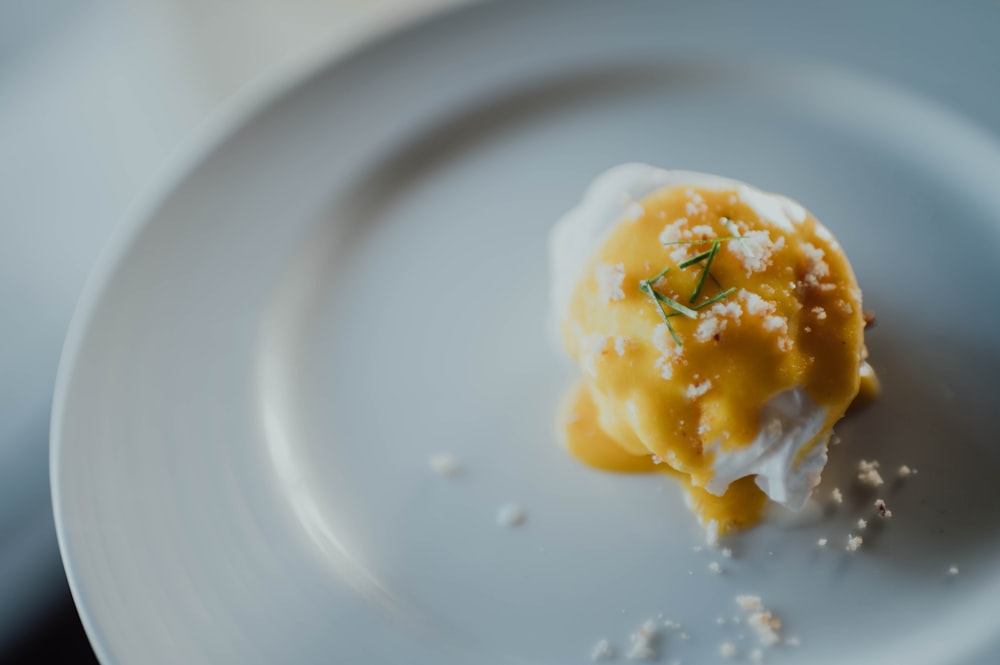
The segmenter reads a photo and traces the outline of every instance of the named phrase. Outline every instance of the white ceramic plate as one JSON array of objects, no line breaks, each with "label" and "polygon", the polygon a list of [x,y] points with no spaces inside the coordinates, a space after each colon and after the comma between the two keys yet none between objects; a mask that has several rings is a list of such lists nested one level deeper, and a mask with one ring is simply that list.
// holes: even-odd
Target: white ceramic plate
[{"label": "white ceramic plate", "polygon": [[[989,33],[970,19],[989,8],[929,8],[916,19],[891,4],[845,3],[808,11],[798,3],[611,3],[498,2],[443,15],[328,65],[233,129],[154,206],[122,229],[83,298],[62,361],[53,422],[53,485],[59,535],[74,594],[100,658],[110,663],[579,663],[601,637],[621,653],[643,619],[660,616],[683,623],[686,635],[664,628],[656,649],[661,662],[712,663],[726,639],[747,656],[756,638],[731,621],[736,593],[759,593],[802,645],[773,648],[768,663],[993,662],[999,654],[1000,551],[996,393],[1000,283],[1000,149],[990,133],[969,120],[1000,95],[953,79],[990,71],[956,53],[930,60],[923,47]],[[791,524],[768,524],[733,540],[734,559],[692,549],[703,538],[668,479],[606,475],[580,466],[554,444],[554,411],[571,374],[547,346],[545,239],[550,224],[603,168],[629,160],[725,174],[804,201],[842,240],[880,322],[869,343],[886,392],[876,406],[843,424],[821,492],[839,484],[848,495],[843,507]],[[874,497],[849,488],[860,457],[881,459],[886,475],[905,462],[921,473],[884,491],[895,516],[883,528],[869,527],[863,549],[851,556],[842,547]],[[518,529],[498,528],[495,511],[509,500],[526,507],[529,519]],[[465,467],[455,479],[430,472],[429,456],[448,451]],[[962,114],[926,97],[941,83],[940,66]],[[725,574],[707,572],[717,559]]]}]

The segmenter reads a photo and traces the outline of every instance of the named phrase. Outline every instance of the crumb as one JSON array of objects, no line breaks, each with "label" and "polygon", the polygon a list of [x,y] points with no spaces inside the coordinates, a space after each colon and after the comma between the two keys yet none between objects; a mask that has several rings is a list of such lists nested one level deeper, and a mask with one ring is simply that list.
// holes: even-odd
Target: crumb
[{"label": "crumb", "polygon": [[647,619],[637,632],[631,636],[631,646],[625,657],[630,660],[650,660],[656,658],[656,653],[653,647],[653,641],[656,635],[656,623],[651,619]]},{"label": "crumb", "polygon": [[892,511],[888,509],[884,500],[882,499],[877,499],[874,503],[875,509],[879,516],[884,519],[888,519],[892,517]]},{"label": "crumb", "polygon": [[750,652],[749,656],[752,663],[762,663],[764,658],[764,654],[762,649],[757,648]]},{"label": "crumb", "polygon": [[626,217],[631,221],[636,221],[642,217],[645,213],[644,207],[639,202],[631,202],[626,209]]},{"label": "crumb", "polygon": [[959,573],[959,569],[957,566],[953,565],[952,566],[951,565],[946,573],[950,576],[957,576]]},{"label": "crumb", "polygon": [[825,538],[819,538],[816,544],[820,547],[825,547],[828,543],[828,539],[824,537]]},{"label": "crumb", "polygon": [[718,616],[715,621],[717,625],[724,625],[726,624],[726,620],[723,616]]},{"label": "crumb", "polygon": [[842,438],[836,435],[833,435],[830,440],[830,444],[836,446],[836,445],[840,445],[842,442]]},{"label": "crumb", "polygon": [[859,518],[857,522],[857,525],[858,529],[865,529],[867,526],[867,522],[864,518]]},{"label": "crumb", "polygon": [[452,456],[448,454],[440,453],[431,456],[428,461],[429,467],[435,472],[441,475],[452,476],[457,475],[460,470],[460,467]]},{"label": "crumb", "polygon": [[602,660],[607,660],[614,657],[614,653],[609,644],[608,640],[602,638],[594,647],[591,653],[591,660],[595,661]]},{"label": "crumb", "polygon": [[779,236],[776,241],[772,241],[768,231],[760,230],[745,233],[740,240],[727,243],[726,248],[741,262],[748,278],[755,272],[763,271],[770,265],[772,254],[783,247],[785,241],[784,236]]},{"label": "crumb", "polygon": [[846,550],[852,552],[857,551],[861,546],[863,542],[863,539],[861,535],[855,536],[853,534],[849,534],[847,543]]},{"label": "crumb", "polygon": [[877,325],[877,321],[876,317],[874,313],[870,311],[864,311],[863,314],[864,325],[865,323],[864,329],[867,330],[873,328]]},{"label": "crumb", "polygon": [[689,634],[685,632],[681,632],[678,636],[680,640],[685,640],[685,641],[690,639],[690,635]]},{"label": "crumb", "polygon": [[786,646],[796,647],[801,645],[799,638],[795,636],[790,636],[784,642]]},{"label": "crumb", "polygon": [[900,466],[897,472],[898,477],[903,478],[908,477],[917,473],[916,469],[910,469],[912,468],[905,464]]},{"label": "crumb", "polygon": [[722,574],[722,569],[719,563],[713,560],[708,566],[709,571],[715,574]]},{"label": "crumb", "polygon": [[663,625],[667,628],[671,630],[677,630],[681,628],[681,624],[671,619],[667,619],[663,621]]},{"label": "crumb", "polygon": [[686,394],[687,399],[692,401],[705,394],[712,386],[711,380],[706,379],[695,384],[691,384],[687,387]]},{"label": "crumb", "polygon": [[742,609],[749,612],[754,611],[759,611],[763,610],[763,605],[760,596],[750,595],[739,595],[735,597],[736,604]]},{"label": "crumb", "polygon": [[804,242],[801,247],[806,266],[804,277],[805,284],[811,287],[818,287],[822,279],[830,275],[830,271],[829,267],[824,258],[825,254],[823,250],[816,247],[810,243]]},{"label": "crumb", "polygon": [[515,504],[505,504],[498,510],[497,517],[497,522],[500,526],[509,527],[514,527],[522,525],[526,521],[527,515],[523,509]]},{"label": "crumb", "polygon": [[879,461],[873,461],[859,460],[857,480],[864,485],[872,487],[876,487],[881,486],[884,482],[878,470],[879,465]]},{"label": "crumb", "polygon": [[839,505],[843,503],[843,496],[841,490],[838,488],[834,488],[831,493],[831,499],[834,503]]},{"label": "crumb", "polygon": [[781,626],[781,621],[774,617],[770,611],[764,610],[763,611],[755,612],[748,617],[748,623],[755,631],[762,646],[769,647],[776,644],[781,640],[778,631]]},{"label": "crumb", "polygon": [[815,306],[811,310],[818,320],[824,320],[828,317],[824,308],[820,306]]},{"label": "crumb", "polygon": [[722,556],[726,558],[732,558],[733,556],[733,552],[731,548],[727,547],[722,547],[721,552]]},{"label": "crumb", "polygon": [[700,545],[696,545],[692,547],[693,551],[697,553],[701,553],[704,548]]},{"label": "crumb", "polygon": [[720,645],[719,650],[720,655],[726,658],[735,658],[737,654],[737,650],[734,644],[730,642],[725,642]]},{"label": "crumb", "polygon": [[599,290],[603,298],[610,302],[622,300],[626,297],[622,287],[625,276],[624,263],[616,264],[600,264],[594,268]]}]

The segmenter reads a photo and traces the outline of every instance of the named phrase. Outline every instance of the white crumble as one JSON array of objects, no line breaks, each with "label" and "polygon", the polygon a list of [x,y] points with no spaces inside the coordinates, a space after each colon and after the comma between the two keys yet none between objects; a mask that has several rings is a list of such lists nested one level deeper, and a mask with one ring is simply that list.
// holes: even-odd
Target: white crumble
[{"label": "white crumble", "polygon": [[951,565],[946,573],[950,576],[957,576],[959,573],[959,569],[957,566],[953,565],[952,566]]},{"label": "white crumble", "polygon": [[727,558],[731,558],[733,557],[733,553],[732,549],[728,547],[725,547],[721,549],[721,553],[723,557]]},{"label": "white crumble", "polygon": [[738,258],[746,271],[746,276],[750,277],[753,273],[763,271],[770,265],[772,254],[784,246],[784,237],[780,235],[777,241],[772,241],[768,231],[761,230],[747,232],[740,239],[726,243],[728,251]]},{"label": "white crumble", "polygon": [[526,511],[516,504],[511,503],[503,505],[498,511],[497,516],[497,521],[498,525],[506,527],[514,527],[522,525],[526,521],[527,515]]},{"label": "white crumble", "polygon": [[863,542],[863,537],[859,535],[848,534],[848,539],[845,550],[852,552],[857,551],[861,546]]},{"label": "white crumble", "polygon": [[609,642],[605,639],[601,639],[593,648],[591,654],[591,660],[595,661],[612,659],[614,657],[614,653],[610,646]]},{"label": "white crumble", "polygon": [[441,475],[452,476],[456,475],[460,472],[460,467],[454,458],[449,454],[443,453],[439,453],[431,456],[428,461],[429,467],[435,472]]},{"label": "white crumble", "polygon": [[824,308],[820,306],[815,306],[811,310],[818,320],[824,320],[827,318],[827,314]]},{"label": "white crumble", "polygon": [[629,650],[626,654],[626,658],[630,660],[650,660],[656,658],[656,653],[653,647],[653,641],[656,635],[656,623],[651,619],[647,619],[637,632],[631,636],[631,645]]},{"label": "white crumble", "polygon": [[804,281],[808,286],[815,287],[819,286],[822,279],[830,275],[829,265],[824,260],[825,255],[824,251],[807,242],[803,242],[800,246],[806,263],[806,269],[804,277]]},{"label": "white crumble", "polygon": [[838,505],[843,503],[843,496],[841,490],[838,488],[834,488],[831,492],[831,499],[834,503]]},{"label": "white crumble", "polygon": [[817,541],[817,545],[820,547],[826,547],[828,543],[828,539],[824,537],[825,538],[819,538]]},{"label": "white crumble", "polygon": [[793,342],[789,337],[785,336],[786,337],[780,337],[778,341],[778,347],[781,351],[786,353],[791,351],[793,347]]},{"label": "white crumble", "polygon": [[717,236],[714,230],[711,226],[705,225],[698,225],[691,228],[690,231],[694,239],[703,240],[708,240],[713,239]]},{"label": "white crumble", "polygon": [[719,652],[722,657],[729,658],[735,658],[737,654],[737,648],[733,643],[729,642],[723,642],[719,648]]},{"label": "white crumble", "polygon": [[670,380],[673,376],[673,366],[665,357],[659,357],[654,364],[654,368],[658,371],[660,376],[665,380]]},{"label": "white crumble", "polygon": [[870,461],[860,460],[858,467],[858,473],[857,478],[859,482],[866,486],[875,487],[882,486],[884,482],[878,470],[879,464],[877,460]]},{"label": "white crumble", "polygon": [[595,273],[601,297],[610,302],[622,300],[626,297],[622,287],[625,276],[624,263],[616,264],[600,264],[596,266]]},{"label": "white crumble", "polygon": [[685,394],[688,400],[694,400],[705,394],[712,386],[712,382],[708,378],[696,384],[690,384],[687,388]]},{"label": "white crumble", "polygon": [[859,518],[857,522],[857,527],[860,531],[861,530],[865,529],[867,526],[867,522],[864,518]]},{"label": "white crumble", "polygon": [[737,293],[738,299],[742,301],[746,312],[753,316],[766,316],[772,314],[775,310],[775,304],[763,298],[759,295],[741,288]]},{"label": "white crumble", "polygon": [[674,243],[679,242],[685,239],[684,234],[687,233],[690,237],[690,232],[682,229],[689,221],[685,218],[680,218],[666,225],[659,235],[660,244],[667,245]]},{"label": "white crumble", "polygon": [[679,623],[671,619],[665,619],[663,622],[664,627],[671,630],[678,630],[683,626]]},{"label": "white crumble", "polygon": [[792,636],[787,638],[784,642],[785,645],[793,647],[797,647],[801,645],[801,642],[798,637]]},{"label": "white crumble", "polygon": [[735,597],[736,604],[743,610],[749,612],[758,612],[763,610],[763,605],[760,596],[752,595],[739,595]]},{"label": "white crumble", "polygon": [[901,478],[905,478],[916,473],[916,470],[912,469],[908,466],[904,464],[905,465],[900,466],[896,474]]},{"label": "white crumble", "polygon": [[777,644],[780,640],[779,630],[781,625],[781,621],[774,617],[770,611],[765,611],[755,612],[749,616],[747,622],[754,630],[762,646],[769,647]]},{"label": "white crumble", "polygon": [[709,571],[715,574],[721,574],[722,570],[721,566],[718,562],[714,561],[710,563],[709,562],[708,567]]},{"label": "white crumble", "polygon": [[764,321],[763,326],[764,330],[771,332],[780,330],[783,333],[787,333],[787,319],[784,317],[776,315],[770,315]]},{"label": "white crumble", "polygon": [[845,300],[840,300],[838,304],[843,312],[848,315],[853,313],[853,307],[849,301]]},{"label": "white crumble", "polygon": [[751,662],[758,664],[763,662],[764,654],[762,649],[757,648],[751,651],[749,655]]},{"label": "white crumble", "polygon": [[708,317],[701,320],[695,332],[695,337],[698,342],[706,342],[725,329],[726,321],[715,317]]}]

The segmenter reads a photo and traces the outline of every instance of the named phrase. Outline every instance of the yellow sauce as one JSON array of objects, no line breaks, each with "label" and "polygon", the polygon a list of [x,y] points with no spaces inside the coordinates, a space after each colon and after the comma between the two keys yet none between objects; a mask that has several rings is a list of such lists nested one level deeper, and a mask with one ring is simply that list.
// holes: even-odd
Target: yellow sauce
[{"label": "yellow sauce", "polygon": [[[642,201],[643,215],[619,222],[608,236],[576,286],[562,330],[567,349],[584,369],[584,379],[572,394],[563,417],[566,442],[571,453],[586,464],[609,471],[630,472],[673,471],[688,483],[688,495],[702,521],[717,520],[721,533],[751,525],[760,518],[767,499],[748,476],[733,483],[722,497],[702,489],[713,478],[714,441],[723,453],[749,445],[761,429],[761,408],[775,395],[799,386],[827,413],[822,432],[800,452],[800,459],[814,445],[824,445],[834,423],[841,418],[862,387],[859,372],[864,352],[860,291],[848,261],[831,235],[809,214],[789,231],[762,219],[732,191],[673,188],[657,192]],[[705,262],[681,269],[678,264],[712,248],[712,244],[663,245],[661,235],[667,226],[686,241],[767,232],[760,246],[744,240],[721,240],[710,271],[719,284],[707,279],[696,301],[689,302]],[[698,311],[695,319],[673,315],[669,320],[682,345],[671,339],[651,295],[640,290],[640,280],[648,279],[669,265],[671,269],[654,285],[657,292],[692,309],[732,286],[738,291]],[[862,395],[872,396],[878,391],[874,375],[867,373]],[[619,275],[609,291],[609,270]]]}]

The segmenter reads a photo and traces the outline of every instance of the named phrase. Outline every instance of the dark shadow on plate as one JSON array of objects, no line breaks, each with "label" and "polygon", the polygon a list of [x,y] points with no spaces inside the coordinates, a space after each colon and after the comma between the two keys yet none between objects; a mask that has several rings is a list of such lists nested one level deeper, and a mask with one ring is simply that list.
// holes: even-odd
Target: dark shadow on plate
[{"label": "dark shadow on plate", "polygon": [[[840,518],[851,517],[848,526],[864,537],[863,554],[890,553],[895,574],[942,572],[943,561],[973,561],[1000,556],[1000,440],[996,381],[1000,374],[1000,348],[982,348],[958,338],[943,340],[917,336],[921,328],[918,321],[899,318],[869,335],[871,358],[884,388],[877,403],[842,422],[836,430],[844,443],[831,449],[830,462],[824,474],[824,501],[833,485],[842,488],[845,503],[834,511]],[[857,482],[858,462],[862,460],[878,460],[885,485],[875,488]],[[882,497],[893,514],[887,521],[878,516],[873,503]],[[897,472],[903,463],[919,473],[901,479]],[[860,531],[854,524],[859,517],[867,520],[868,526]],[[830,545],[842,549],[844,544],[838,540]]]}]

